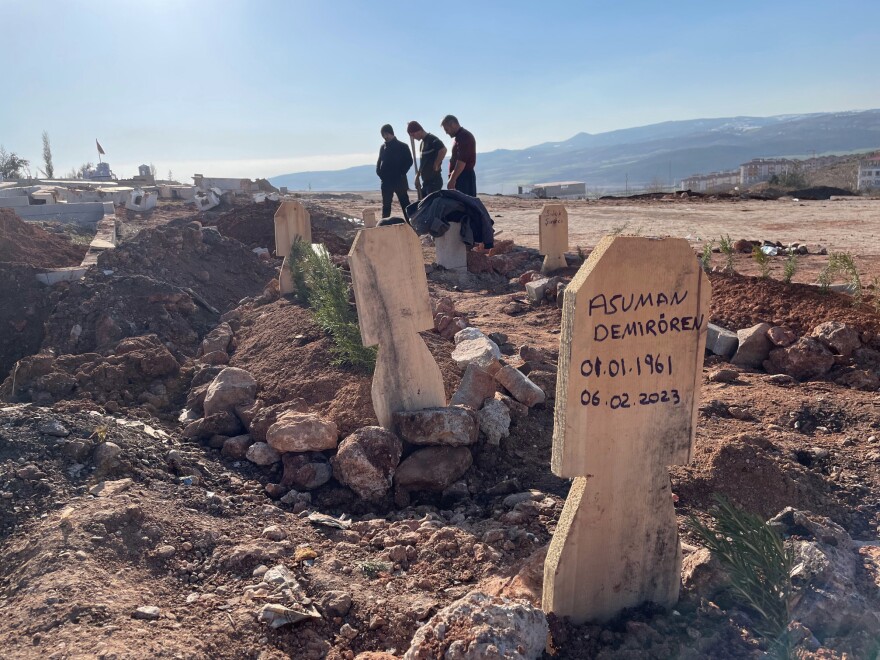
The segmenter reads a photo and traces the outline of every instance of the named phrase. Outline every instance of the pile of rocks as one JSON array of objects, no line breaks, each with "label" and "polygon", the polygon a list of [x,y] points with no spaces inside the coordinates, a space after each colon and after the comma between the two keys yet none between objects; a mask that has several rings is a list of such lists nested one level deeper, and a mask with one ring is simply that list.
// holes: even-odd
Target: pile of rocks
[{"label": "pile of rocks", "polygon": [[446,296],[436,300],[431,300],[432,308],[432,314],[437,332],[446,339],[452,339],[456,333],[465,328],[469,327],[470,323],[465,315],[456,311],[454,303],[451,297]]},{"label": "pile of rocks", "polygon": [[179,405],[185,393],[189,371],[183,367],[156,335],[123,338],[106,356],[96,353],[56,356],[44,353],[24,358],[18,362],[0,389],[0,397],[8,401],[27,401],[47,406],[64,399],[87,399],[102,405],[107,412],[116,412],[123,406],[140,405],[152,414],[168,413]]},{"label": "pile of rocks", "polygon": [[828,376],[840,384],[856,389],[873,391],[880,388],[880,352],[876,348],[876,338],[870,333],[860,333],[854,328],[838,321],[828,321],[817,326],[806,336],[798,337],[790,328],[763,323],[735,332],[710,324],[706,350],[729,360],[735,366],[751,369],[762,369],[771,374],[782,374],[799,381]]},{"label": "pile of rocks", "polygon": [[517,269],[522,268],[534,255],[523,249],[516,249],[513,240],[503,240],[495,243],[493,248],[486,250],[479,245],[468,251],[467,256],[467,267],[469,272],[477,274],[484,273],[496,273],[505,277],[511,277]]}]

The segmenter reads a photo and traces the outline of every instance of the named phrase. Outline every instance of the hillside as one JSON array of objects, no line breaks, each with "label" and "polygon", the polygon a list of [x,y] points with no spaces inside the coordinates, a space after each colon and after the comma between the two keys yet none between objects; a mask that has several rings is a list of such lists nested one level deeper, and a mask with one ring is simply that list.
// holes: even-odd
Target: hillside
[{"label": "hillside", "polygon": [[[644,186],[655,181],[667,183],[697,173],[735,168],[745,161],[759,157],[804,157],[814,154],[843,153],[880,148],[880,109],[862,111],[766,117],[737,117],[675,121],[596,134],[580,133],[563,142],[550,142],[519,150],[498,150],[479,154],[477,170],[479,190],[489,193],[514,191],[516,186],[543,181],[562,180],[587,181],[588,188],[622,190],[627,180],[630,187]],[[295,190],[369,190],[379,187],[372,164],[335,171],[306,172],[280,175],[270,179],[273,184]]]}]

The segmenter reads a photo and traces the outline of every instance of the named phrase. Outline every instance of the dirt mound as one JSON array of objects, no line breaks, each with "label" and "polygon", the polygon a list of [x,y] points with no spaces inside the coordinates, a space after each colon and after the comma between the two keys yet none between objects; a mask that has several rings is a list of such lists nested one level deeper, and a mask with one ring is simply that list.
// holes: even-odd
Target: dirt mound
[{"label": "dirt mound", "polygon": [[222,313],[236,306],[242,298],[259,294],[275,275],[274,269],[237,241],[227,239],[211,228],[202,228],[196,223],[189,223],[182,227],[168,225],[142,232],[115,250],[105,252],[98,258],[98,269],[113,271],[114,276],[141,276],[185,290],[189,290]]},{"label": "dirt mound", "polygon": [[192,295],[175,286],[143,275],[104,275],[101,270],[91,269],[82,281],[57,285],[51,296],[57,301],[47,322],[43,348],[60,355],[110,351],[122,338],[154,333],[174,353],[180,355],[195,355],[202,337],[216,325],[217,316],[195,301]]},{"label": "dirt mound", "polygon": [[44,268],[76,266],[80,264],[87,250],[87,245],[75,245],[58,235],[51,234],[38,226],[23,221],[10,209],[0,208],[0,262],[8,262],[21,263]]},{"label": "dirt mound", "polygon": [[18,359],[37,352],[43,340],[43,324],[48,317],[51,309],[48,292],[45,286],[37,282],[36,275],[41,269],[21,264],[0,263],[0,281],[3,285],[0,289],[0,346],[0,379],[4,378]]},{"label": "dirt mound", "polygon": [[834,292],[823,293],[819,288],[802,284],[788,284],[774,279],[763,279],[735,274],[711,273],[710,278],[713,287],[711,305],[711,322],[733,330],[746,328],[762,322],[788,326],[801,336],[825,321],[840,321],[859,330],[877,335],[880,331],[880,317],[869,304],[855,309],[852,297]]},{"label": "dirt mound", "polygon": [[[264,247],[274,253],[275,240],[274,225],[274,215],[281,203],[267,200],[263,203],[253,203],[236,206],[216,217],[216,227],[223,235],[237,240],[251,248]],[[312,223],[313,242],[324,244],[331,254],[347,254],[350,248],[358,227],[347,220],[314,204],[307,204]]]},{"label": "dirt mound", "polygon": [[55,356],[44,354],[27,357],[18,362],[13,372],[0,387],[0,398],[7,401],[28,401],[47,406],[64,399],[88,400],[102,406],[109,412],[116,412],[122,407],[141,406],[152,415],[173,413],[181,408],[192,373],[182,371],[179,363],[155,335],[123,339],[117,344],[112,354],[106,357],[96,353]]},{"label": "dirt mound", "polygon": [[[310,310],[283,299],[261,307],[243,310],[236,333],[237,348],[230,361],[230,365],[248,370],[260,384],[259,397],[268,405],[286,402],[298,398],[336,423],[343,435],[360,427],[377,423],[371,403],[371,376],[333,365],[332,342],[314,321]],[[452,344],[433,333],[422,333],[423,337],[442,370],[448,398],[453,393],[461,374],[451,357]]]}]

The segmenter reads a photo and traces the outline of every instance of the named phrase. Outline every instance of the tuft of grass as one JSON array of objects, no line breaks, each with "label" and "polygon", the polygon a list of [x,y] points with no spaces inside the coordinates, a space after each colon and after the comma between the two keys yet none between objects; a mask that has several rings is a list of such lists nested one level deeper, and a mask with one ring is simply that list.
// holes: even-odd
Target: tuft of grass
[{"label": "tuft of grass", "polygon": [[787,284],[791,284],[792,279],[797,270],[798,264],[797,254],[791,253],[786,260],[783,267],[783,281]]},{"label": "tuft of grass", "polygon": [[391,569],[391,565],[384,562],[373,560],[365,560],[357,565],[363,575],[364,575],[370,579],[375,579],[381,572],[387,572]]},{"label": "tuft of grass", "polygon": [[753,246],[752,257],[759,267],[760,271],[760,279],[767,279],[770,271],[770,257],[762,250],[761,246]]},{"label": "tuft of grass", "polygon": [[296,295],[300,301],[308,304],[313,310],[316,322],[333,338],[334,364],[372,373],[375,367],[377,351],[375,347],[366,347],[362,344],[356,310],[349,301],[349,287],[341,269],[334,265],[328,252],[322,249],[317,250],[302,241],[297,241],[292,246],[288,260],[290,267]]},{"label": "tuft of grass", "polygon": [[712,250],[715,243],[714,239],[713,239],[704,244],[700,258],[701,266],[705,272],[709,272],[711,269]]},{"label": "tuft of grass", "polygon": [[732,240],[729,235],[722,236],[719,240],[719,248],[723,255],[724,254],[726,259],[725,268],[728,272],[734,272],[733,259],[734,252]]},{"label": "tuft of grass", "polygon": [[864,301],[861,280],[853,256],[847,252],[834,252],[829,255],[829,261],[820,273],[818,278],[819,286],[826,294],[835,278],[842,275],[853,290],[853,303],[854,307],[860,307]]},{"label": "tuft of grass", "polygon": [[791,620],[790,611],[792,595],[791,573],[794,561],[792,551],[786,547],[780,535],[758,516],[738,508],[719,495],[715,495],[717,505],[710,510],[713,520],[713,526],[705,525],[692,516],[689,521],[690,526],[706,547],[717,556],[730,578],[730,587],[737,600],[757,614],[756,632],[767,641],[773,651],[783,657],[790,656],[790,644],[786,630]]}]

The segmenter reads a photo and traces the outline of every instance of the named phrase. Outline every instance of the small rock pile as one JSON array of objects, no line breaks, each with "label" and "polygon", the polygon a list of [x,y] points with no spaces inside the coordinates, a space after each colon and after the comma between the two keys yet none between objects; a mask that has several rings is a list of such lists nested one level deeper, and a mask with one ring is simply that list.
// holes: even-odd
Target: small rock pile
[{"label": "small rock pile", "polygon": [[762,369],[771,374],[781,374],[800,381],[829,376],[839,384],[855,389],[873,391],[880,388],[880,352],[876,338],[869,332],[859,333],[856,329],[838,321],[828,321],[818,325],[806,336],[798,337],[790,328],[763,323],[734,332],[710,324],[706,350],[729,360],[734,366],[750,369]]},{"label": "small rock pile", "polygon": [[496,273],[504,277],[511,277],[515,271],[523,267],[534,255],[523,249],[516,249],[513,240],[503,240],[495,243],[494,247],[488,250],[479,245],[468,251],[467,256],[467,265],[468,271],[475,274],[488,273]]},{"label": "small rock pile", "polygon": [[435,328],[440,335],[446,339],[453,339],[456,333],[471,325],[465,315],[456,311],[453,299],[446,296],[436,300],[431,300]]}]

